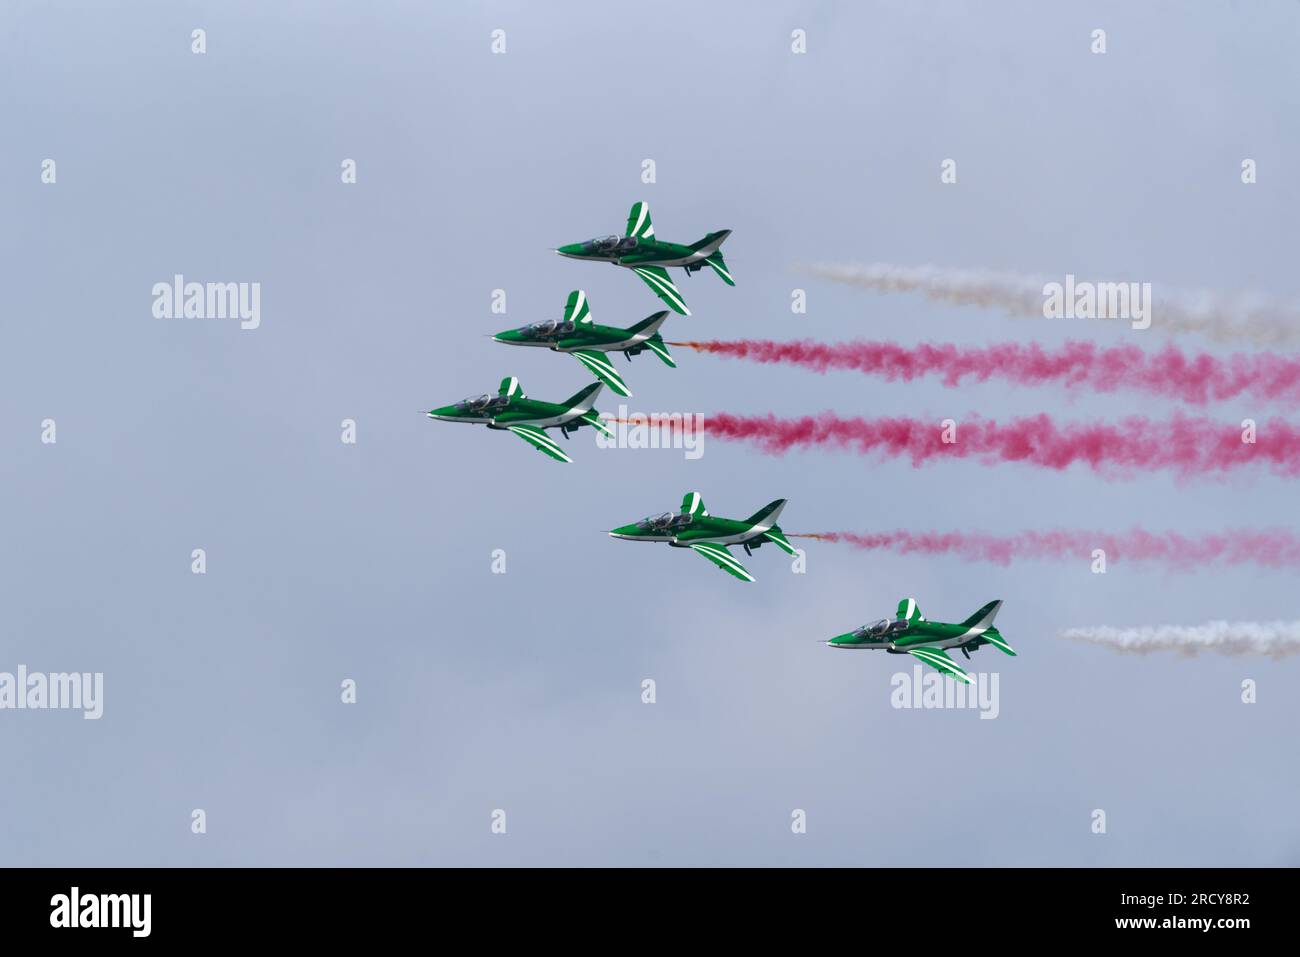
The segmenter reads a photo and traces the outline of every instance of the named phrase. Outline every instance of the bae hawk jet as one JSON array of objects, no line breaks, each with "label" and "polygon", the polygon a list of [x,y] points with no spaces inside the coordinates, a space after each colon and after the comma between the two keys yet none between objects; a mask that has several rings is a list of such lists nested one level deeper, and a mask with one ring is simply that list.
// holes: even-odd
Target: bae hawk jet
[{"label": "bae hawk jet", "polygon": [[573,461],[544,430],[557,426],[566,439],[570,433],[586,425],[612,436],[612,432],[602,420],[594,404],[603,386],[602,382],[593,383],[561,403],[551,403],[527,398],[515,377],[507,377],[501,381],[498,396],[484,394],[426,412],[429,418],[446,421],[486,425],[489,429],[512,432],[552,458],[565,462]]},{"label": "bae hawk jet", "polygon": [[649,349],[671,368],[676,366],[658,330],[669,315],[668,311],[660,311],[626,329],[594,324],[585,292],[579,289],[569,294],[562,319],[535,322],[520,328],[501,332],[493,337],[494,341],[513,345],[548,348],[553,351],[571,354],[619,396],[630,396],[631,392],[611,361],[608,353],[621,352],[629,358]]},{"label": "bae hawk jet", "polygon": [[743,521],[710,516],[697,492],[685,494],[679,514],[664,513],[609,531],[611,537],[635,541],[666,542],[673,547],[688,548],[700,554],[728,573],[746,582],[754,582],[754,578],[728,550],[728,545],[739,545],[749,554],[765,542],[772,542],[789,554],[795,554],[795,550],[776,522],[786,503],[785,499],[776,500]]},{"label": "bae hawk jet", "polygon": [[883,619],[872,625],[865,625],[853,632],[836,636],[825,643],[835,648],[883,650],[891,654],[909,654],[926,664],[953,678],[969,683],[974,679],[948,657],[944,650],[959,648],[968,660],[971,652],[984,645],[992,645],[1008,655],[1015,656],[1015,652],[992,624],[1002,604],[1001,599],[988,603],[960,624],[926,621],[913,598],[900,600],[895,620]]},{"label": "bae hawk jet", "polygon": [[682,315],[690,315],[683,298],[669,276],[668,267],[682,266],[688,275],[709,266],[730,286],[735,286],[719,248],[732,232],[728,229],[712,232],[697,242],[687,245],[656,240],[647,202],[637,202],[631,208],[624,237],[612,235],[562,246],[555,250],[559,254],[570,258],[608,262],[632,269],[670,309]]}]

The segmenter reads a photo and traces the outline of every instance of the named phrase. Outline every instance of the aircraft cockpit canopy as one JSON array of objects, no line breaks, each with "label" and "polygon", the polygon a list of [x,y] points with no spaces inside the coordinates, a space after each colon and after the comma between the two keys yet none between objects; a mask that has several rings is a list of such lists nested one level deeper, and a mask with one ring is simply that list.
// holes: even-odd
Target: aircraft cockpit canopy
[{"label": "aircraft cockpit canopy", "polygon": [[523,327],[520,331],[530,337],[539,338],[559,334],[566,334],[574,331],[575,325],[572,321],[542,320]]},{"label": "aircraft cockpit canopy", "polygon": [[666,512],[656,516],[649,516],[641,520],[638,525],[644,528],[655,530],[667,529],[672,523],[674,517],[672,513]]},{"label": "aircraft cockpit canopy", "polygon": [[878,638],[884,636],[890,629],[890,621],[886,619],[882,619],[871,625],[864,625],[854,632],[854,636],[860,639],[867,638]]},{"label": "aircraft cockpit canopy", "polygon": [[510,399],[506,396],[500,395],[494,396],[486,394],[464,399],[457,403],[455,407],[463,411],[474,412],[489,412],[506,406]]}]

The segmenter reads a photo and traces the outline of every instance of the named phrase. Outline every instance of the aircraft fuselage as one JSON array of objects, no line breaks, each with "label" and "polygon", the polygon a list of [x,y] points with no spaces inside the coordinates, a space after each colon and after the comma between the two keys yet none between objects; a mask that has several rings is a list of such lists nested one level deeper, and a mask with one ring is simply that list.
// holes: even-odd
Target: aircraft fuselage
[{"label": "aircraft fuselage", "polygon": [[591,261],[602,261],[630,268],[640,266],[686,267],[700,264],[719,249],[730,231],[725,230],[699,248],[651,239],[639,239],[629,249],[618,246],[608,249],[601,248],[596,241],[565,245],[556,249],[557,254],[569,258]]},{"label": "aircraft fuselage", "polygon": [[832,639],[827,643],[832,647],[849,649],[882,650],[897,654],[904,654],[914,647],[931,647],[943,650],[962,647],[973,642],[980,644],[985,643],[982,637],[985,633],[997,631],[993,628],[927,621],[904,623],[901,618],[888,624],[889,632],[883,635],[864,634],[859,637],[859,632],[848,633]]},{"label": "aircraft fuselage", "polygon": [[489,414],[478,414],[471,411],[462,411],[453,406],[443,407],[426,413],[427,417],[443,421],[484,425],[491,429],[505,429],[512,425],[529,425],[545,428],[564,425],[582,417],[590,409],[572,408],[554,403],[525,398],[511,400],[504,410]]}]

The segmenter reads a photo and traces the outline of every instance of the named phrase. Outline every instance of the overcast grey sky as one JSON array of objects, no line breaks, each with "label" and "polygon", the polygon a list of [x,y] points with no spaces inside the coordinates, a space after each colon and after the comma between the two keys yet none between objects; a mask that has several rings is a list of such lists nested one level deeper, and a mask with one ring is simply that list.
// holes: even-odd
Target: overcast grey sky
[{"label": "overcast grey sky", "polygon": [[[588,381],[573,359],[493,344],[484,334],[558,314],[569,289],[586,288],[597,321],[628,325],[659,306],[628,272],[556,258],[553,246],[621,229],[632,201],[649,201],[659,237],[687,242],[724,227],[734,290],[707,273],[675,277],[695,315],[669,319],[668,336],[984,342],[1081,338],[1161,344],[1117,325],[1040,322],[825,284],[795,268],[817,260],[925,263],[1295,295],[1300,6],[1294,3],[656,3],[8,3],[0,8],[0,183],[5,303],[0,368],[0,671],[103,671],[105,714],[0,711],[0,863],[22,865],[437,864],[1270,865],[1299,863],[1296,659],[1126,657],[1055,637],[1065,626],[1300,618],[1293,573],[1246,568],[1177,573],[1116,563],[1100,577],[1080,563],[985,564],[869,553],[813,542],[803,576],[772,548],[745,559],[758,584],[737,583],[689,553],[607,539],[603,531],[701,492],[713,513],[741,517],[783,496],[787,531],[889,528],[1007,530],[1038,526],[1201,530],[1296,523],[1294,484],[1257,470],[1196,482],[954,462],[921,467],[825,451],[774,456],[714,441],[697,462],[676,451],[597,449],[588,431],[573,438],[574,465],[556,464],[511,436],[429,421],[416,413],[518,376],[529,395],[560,400]],[[1007,416],[1044,410],[1078,420],[1170,412],[1173,403],[990,383],[960,390],[727,362],[682,350],[675,371],[644,355],[625,366],[637,410]],[[971,664],[1000,672],[1001,715],[892,709],[889,678],[911,661],[831,652],[817,642],[891,611],[908,595],[933,619],[960,620],[992,597],[1006,600],[998,623],[1020,657],[981,652]],[[262,284],[262,327],[153,317],[151,287],[174,276]],[[1229,422],[1281,411],[1235,401],[1209,410]],[[940,161],[958,160],[958,185],[939,184]],[[1259,681],[1259,704],[1239,702],[1242,679]],[[207,549],[208,574],[190,574],[191,549]],[[790,314],[794,287],[808,289],[808,314]],[[1258,161],[1258,184],[1239,183],[1244,157]],[[489,833],[492,809],[508,812],[508,834]],[[1090,833],[1092,809],[1108,812],[1108,835]],[[1107,30],[1108,53],[1089,53],[1092,29]],[[495,288],[508,291],[507,316],[488,311]],[[793,808],[807,810],[808,834],[790,833]],[[807,30],[808,53],[790,53],[791,30]],[[208,834],[190,833],[193,808],[207,811]],[[358,161],[358,183],[339,182],[344,158]],[[342,419],[358,422],[357,444],[340,443]],[[358,682],[357,704],[340,703],[342,679]],[[207,30],[207,54],[191,54],[192,29]],[[39,441],[44,418],[57,420],[57,445]],[[43,159],[57,160],[57,184],[39,182]],[[642,679],[657,681],[657,704],[641,704]],[[643,159],[656,160],[658,182],[640,183]],[[490,573],[495,548],[507,552],[507,574]]]}]

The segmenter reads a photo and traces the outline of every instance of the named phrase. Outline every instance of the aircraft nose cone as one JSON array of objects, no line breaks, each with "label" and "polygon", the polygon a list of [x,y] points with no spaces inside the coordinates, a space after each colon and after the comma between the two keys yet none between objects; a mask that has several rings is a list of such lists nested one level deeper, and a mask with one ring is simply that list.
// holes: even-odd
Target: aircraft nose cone
[{"label": "aircraft nose cone", "polygon": [[582,251],[582,243],[576,243],[561,246],[554,251],[561,256],[572,257],[581,255]]},{"label": "aircraft nose cone", "polygon": [[621,537],[623,538],[635,536],[639,528],[634,524],[630,524],[615,528],[608,533],[612,537]]},{"label": "aircraft nose cone", "polygon": [[426,415],[436,418],[441,417],[451,417],[456,414],[456,410],[454,406],[445,406],[432,409]]},{"label": "aircraft nose cone", "polygon": [[504,343],[511,343],[519,341],[520,337],[517,331],[513,330],[507,330],[491,336],[494,341]]}]

